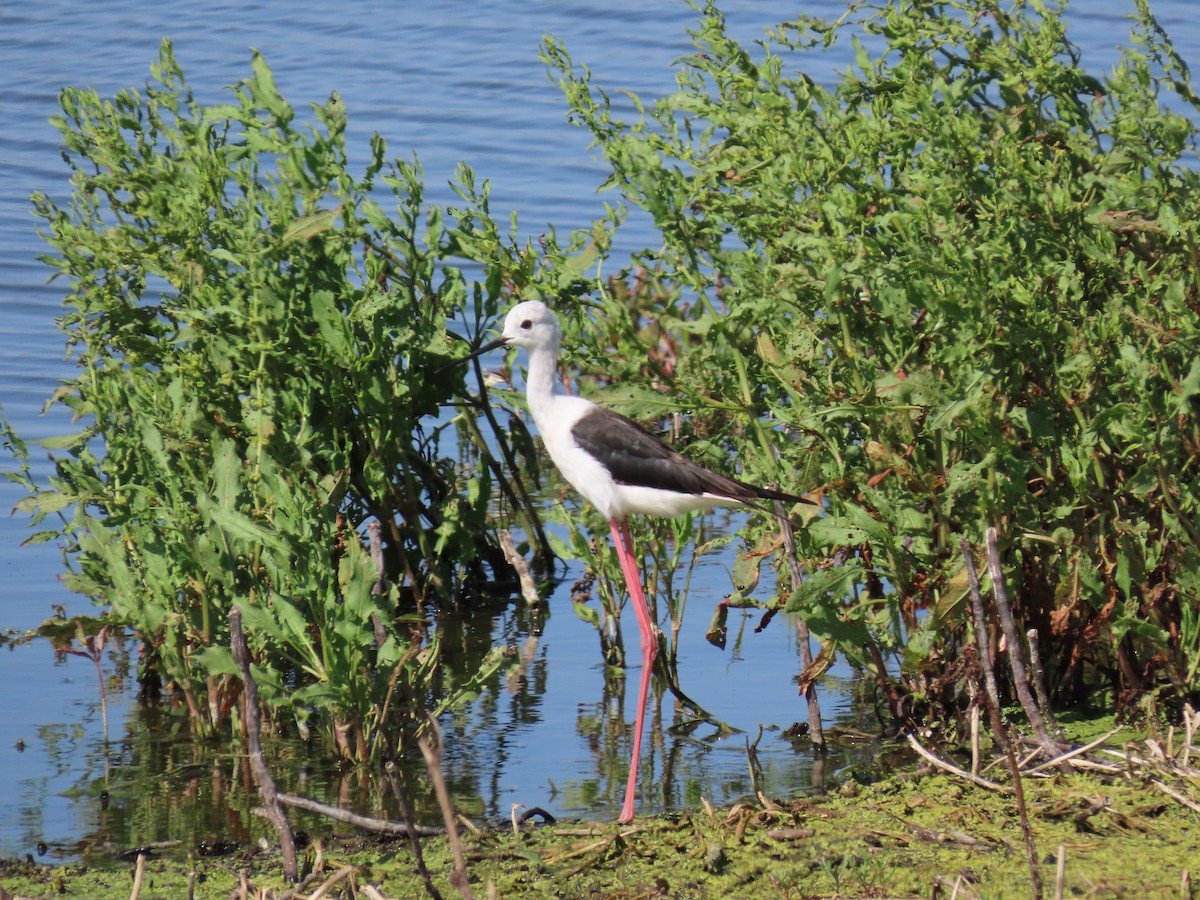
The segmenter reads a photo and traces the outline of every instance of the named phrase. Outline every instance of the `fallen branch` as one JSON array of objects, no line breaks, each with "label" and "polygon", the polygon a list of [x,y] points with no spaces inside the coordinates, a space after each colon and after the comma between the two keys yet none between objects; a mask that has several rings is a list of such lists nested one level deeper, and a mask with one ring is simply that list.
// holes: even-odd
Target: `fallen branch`
[{"label": "fallen branch", "polygon": [[917,753],[936,767],[962,778],[978,786],[1001,793],[1011,793],[1012,789],[970,773],[938,757],[922,745],[913,733],[906,734],[906,738]]},{"label": "fallen branch", "polygon": [[1072,760],[1098,747],[1124,728],[1119,726],[1091,743],[1075,748],[1027,771],[1026,774],[1032,775],[1052,766],[1058,766],[1062,762]]},{"label": "fallen branch", "polygon": [[440,836],[446,834],[445,828],[440,826],[428,826],[365,816],[301,796],[278,792],[277,799],[281,804],[319,814],[365,830],[385,834],[408,835],[411,827],[419,836]]}]

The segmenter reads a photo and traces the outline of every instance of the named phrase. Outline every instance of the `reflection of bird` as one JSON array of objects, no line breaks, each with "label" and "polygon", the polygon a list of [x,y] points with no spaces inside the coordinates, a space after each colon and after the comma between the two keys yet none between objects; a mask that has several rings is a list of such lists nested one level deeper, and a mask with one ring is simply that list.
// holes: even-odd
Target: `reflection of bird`
[{"label": "reflection of bird", "polygon": [[473,352],[473,356],[501,347],[526,347],[529,357],[526,387],[528,406],[549,455],[566,480],[607,518],[641,633],[642,671],[629,777],[620,822],[630,822],[633,817],[638,764],[650,678],[657,647],[653,624],[643,593],[627,519],[631,513],[674,517],[689,511],[724,506],[753,506],[759,499],[805,502],[802,498],[769,489],[752,486],[711,471],[682,456],[626,418],[601,408],[583,398],[555,392],[555,375],[562,331],[553,313],[540,301],[525,301],[513,307],[507,315],[501,337]]}]

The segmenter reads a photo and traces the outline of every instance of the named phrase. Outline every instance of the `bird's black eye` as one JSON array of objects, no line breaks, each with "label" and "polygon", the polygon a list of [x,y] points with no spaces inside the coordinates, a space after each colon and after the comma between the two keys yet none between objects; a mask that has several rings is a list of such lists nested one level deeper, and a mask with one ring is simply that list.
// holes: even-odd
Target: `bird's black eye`
[{"label": "bird's black eye", "polygon": [[527,319],[522,322],[520,327],[524,330],[529,330],[532,326],[532,320]]}]

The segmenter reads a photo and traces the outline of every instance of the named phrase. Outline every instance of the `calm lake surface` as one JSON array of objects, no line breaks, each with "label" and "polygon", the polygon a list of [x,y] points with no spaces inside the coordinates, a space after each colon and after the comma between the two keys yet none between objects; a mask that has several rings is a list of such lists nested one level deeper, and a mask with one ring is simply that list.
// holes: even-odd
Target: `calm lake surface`
[{"label": "calm lake surface", "polygon": [[[52,320],[60,311],[61,286],[48,284],[28,198],[35,189],[66,197],[66,173],[48,117],[57,113],[57,93],[65,85],[94,87],[103,95],[145,83],[163,37],[173,38],[176,57],[201,103],[224,98],[223,87],[249,75],[250,47],[262,50],[285,97],[301,111],[339,91],[349,112],[351,156],[377,130],[387,140],[391,156],[421,159],[431,203],[452,200],[446,184],[460,160],[492,182],[492,211],[501,222],[514,210],[526,235],[584,227],[615,197],[595,193],[607,170],[588,150],[588,134],[567,125],[564,102],[536,57],[542,34],[557,35],[619,104],[622,89],[650,99],[673,89],[671,61],[692,51],[685,30],[695,19],[684,2],[504,0],[488,3],[249,2],[51,2],[0,6],[0,402],[26,440],[68,431],[61,414],[39,415],[57,382],[71,371]],[[596,737],[606,721],[632,719],[633,703],[606,695],[596,635],[572,615],[567,595],[575,569],[549,603],[555,611],[537,640],[512,606],[480,611],[470,626],[530,652],[525,679],[500,685],[448,724],[448,774],[469,814],[505,818],[512,803],[543,806],[556,814],[613,818],[621,798],[627,747],[606,750]],[[162,778],[150,756],[178,776],[182,762],[172,754],[147,751],[147,726],[137,714],[130,686],[114,685],[108,709],[114,745],[104,753],[95,669],[84,659],[57,661],[44,643],[0,653],[0,856],[32,854],[43,841],[51,858],[72,855],[80,840],[150,841],[161,838],[162,820],[113,824],[121,792]],[[793,682],[799,668],[793,624],[780,617],[763,634],[752,634],[757,616],[730,620],[730,650],[718,651],[702,639],[713,607],[729,589],[729,555],[703,560],[693,579],[680,663],[682,687],[716,716],[754,736],[759,723],[769,728],[758,747],[768,794],[789,795],[812,784],[811,757],[782,737],[779,730],[806,716]],[[639,804],[643,812],[736,799],[749,789],[744,733],[722,741],[658,732],[646,763],[661,777],[662,793]],[[25,522],[0,516],[0,629],[31,629],[62,605],[71,613],[88,612],[89,604],[57,583],[62,561],[53,545],[20,548]],[[1127,38],[1132,1],[1092,0],[1075,4],[1071,33],[1091,71],[1105,71]],[[841,2],[731,2],[723,4],[735,36],[752,41],[769,25],[800,12],[833,18],[846,9]],[[1200,62],[1200,34],[1191,0],[1161,0],[1152,6],[1186,60]],[[839,667],[825,686],[826,720],[857,721],[848,693],[839,687],[852,673]],[[189,775],[165,779],[164,810],[194,787]],[[808,73],[828,83],[846,58],[814,58]],[[635,217],[617,249],[627,251],[653,239]],[[11,509],[21,492],[0,483],[0,506]],[[113,787],[111,801],[98,796],[107,770]],[[669,695],[661,714],[668,726],[672,717]],[[710,527],[737,527],[718,517]],[[229,823],[212,822],[215,837]]]}]

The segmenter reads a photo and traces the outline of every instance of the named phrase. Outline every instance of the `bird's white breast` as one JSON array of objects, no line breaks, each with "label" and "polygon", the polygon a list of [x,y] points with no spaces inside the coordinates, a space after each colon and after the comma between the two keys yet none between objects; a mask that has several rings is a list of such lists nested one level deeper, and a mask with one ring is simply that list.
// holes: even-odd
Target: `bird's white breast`
[{"label": "bird's white breast", "polygon": [[579,397],[564,395],[553,395],[553,402],[544,409],[531,409],[536,425],[551,459],[569,484],[590,503],[608,517],[623,515],[618,508],[614,481],[606,468],[596,459],[579,447],[572,434],[572,429],[582,417],[595,409],[594,403]]}]

